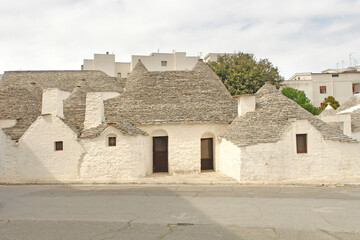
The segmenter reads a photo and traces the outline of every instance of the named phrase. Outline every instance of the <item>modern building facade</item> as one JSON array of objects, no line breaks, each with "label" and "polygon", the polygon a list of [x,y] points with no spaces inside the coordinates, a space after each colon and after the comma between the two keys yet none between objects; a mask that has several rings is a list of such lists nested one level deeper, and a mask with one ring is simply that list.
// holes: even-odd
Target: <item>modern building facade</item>
[{"label": "modern building facade", "polygon": [[115,54],[109,54],[108,52],[105,54],[94,54],[94,59],[84,59],[84,62],[82,66],[82,70],[99,70],[104,72],[108,75],[113,77],[124,78],[128,76],[139,60],[144,64],[149,71],[174,71],[191,70],[195,65],[200,57],[196,56],[186,56],[186,52],[160,53],[152,53],[148,56],[144,55],[131,55],[131,62],[115,62]]},{"label": "modern building facade", "polygon": [[297,73],[292,76],[289,80],[283,82],[284,87],[291,87],[305,92],[306,96],[310,99],[314,106],[320,107],[325,98],[329,96],[333,96],[340,104],[344,103],[356,93],[360,92],[360,68],[359,67],[355,68],[351,68],[338,70],[333,69],[329,69],[324,71],[320,73]]}]

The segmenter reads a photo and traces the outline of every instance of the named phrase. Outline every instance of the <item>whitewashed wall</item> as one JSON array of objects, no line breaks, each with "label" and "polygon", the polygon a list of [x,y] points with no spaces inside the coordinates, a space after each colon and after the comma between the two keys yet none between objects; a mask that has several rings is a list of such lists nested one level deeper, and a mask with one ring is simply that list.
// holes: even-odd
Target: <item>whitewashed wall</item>
[{"label": "whitewashed wall", "polygon": [[[360,175],[360,147],[359,143],[342,143],[338,141],[324,140],[321,134],[306,120],[296,120],[283,136],[281,140],[275,143],[259,144],[241,148],[241,181],[269,181],[292,180],[304,180],[329,179],[357,177]],[[306,132],[308,139],[307,143],[308,147],[308,153],[304,154],[300,154],[296,153],[296,134],[305,134]]]},{"label": "whitewashed wall", "polygon": [[[146,162],[151,157],[144,154],[144,149],[147,149],[146,140],[147,136],[125,136],[123,135],[113,127],[109,127],[99,136],[92,139],[82,139],[81,141],[86,151],[86,153],[81,164],[81,169],[80,176],[83,181],[88,182],[117,182],[123,179],[134,179],[140,177],[146,176]],[[108,136],[112,136],[116,137],[116,146],[108,146]]]},{"label": "whitewashed wall", "polygon": [[[0,181],[5,182],[58,182],[77,181],[79,169],[78,163],[82,156],[83,150],[77,139],[76,134],[60,119],[51,115],[45,115],[38,118],[17,142],[7,140],[7,153],[3,179]],[[55,141],[63,141],[64,151],[55,151]]]},{"label": "whitewashed wall", "polygon": [[240,173],[241,162],[240,158],[241,156],[241,152],[240,148],[239,148],[231,142],[225,139],[221,139],[220,144],[220,158],[219,171],[237,180],[239,182],[241,178]]},{"label": "whitewashed wall", "polygon": [[200,172],[201,164],[201,138],[213,137],[214,149],[214,167],[216,171],[219,164],[219,143],[218,136],[225,131],[228,124],[161,124],[157,125],[147,125],[137,126],[151,135],[148,138],[148,147],[145,151],[146,155],[151,157],[147,165],[147,171],[149,175],[152,171],[152,136],[168,136],[168,150],[169,172],[170,174],[177,173],[185,173]]},{"label": "whitewashed wall", "polygon": [[2,179],[4,175],[5,171],[5,160],[6,142],[6,136],[3,132],[1,128],[0,129],[0,179]]}]

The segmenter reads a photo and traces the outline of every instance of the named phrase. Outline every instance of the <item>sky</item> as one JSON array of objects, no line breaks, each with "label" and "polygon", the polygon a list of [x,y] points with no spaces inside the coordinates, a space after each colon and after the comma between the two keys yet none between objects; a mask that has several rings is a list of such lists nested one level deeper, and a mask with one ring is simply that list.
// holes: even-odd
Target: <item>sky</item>
[{"label": "sky", "polygon": [[320,72],[328,68],[347,67],[356,63],[360,66],[360,0],[0,0],[0,73],[12,70],[79,70],[84,59],[92,59],[94,53],[114,52],[117,61],[129,62],[132,55],[148,55],[153,52],[187,52],[188,56],[204,56],[210,52],[237,52],[252,53],[258,59],[268,58],[279,70],[281,75],[287,79],[297,72]]}]

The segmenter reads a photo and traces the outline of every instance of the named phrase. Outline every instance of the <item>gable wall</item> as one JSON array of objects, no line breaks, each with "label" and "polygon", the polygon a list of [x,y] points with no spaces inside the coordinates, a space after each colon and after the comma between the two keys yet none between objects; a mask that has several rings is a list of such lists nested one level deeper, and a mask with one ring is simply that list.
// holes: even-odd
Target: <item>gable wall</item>
[{"label": "gable wall", "polygon": [[169,173],[196,173],[200,172],[201,162],[201,150],[200,146],[201,142],[201,138],[213,137],[214,159],[214,167],[216,171],[219,165],[219,141],[218,136],[223,133],[229,124],[214,124],[211,123],[207,124],[205,123],[201,124],[168,124],[148,125],[136,126],[151,135],[148,138],[148,147],[145,154],[150,157],[150,162],[147,164],[151,171],[147,173],[150,174],[152,170],[152,136],[162,136],[155,133],[162,131],[166,132],[168,137],[168,153]]},{"label": "gable wall", "polygon": [[[113,182],[121,182],[122,179],[133,179],[138,177],[142,177],[146,175],[146,162],[149,161],[149,156],[144,155],[144,149],[148,149],[147,145],[146,136],[125,136],[115,129],[111,127],[109,127],[98,137],[91,139],[82,139],[81,141],[86,151],[86,154],[81,163],[80,177],[85,182],[104,182],[108,183]],[[116,146],[108,146],[108,136],[116,136]]]},{"label": "gable wall", "polygon": [[[77,137],[75,133],[58,118],[50,115],[40,116],[31,126],[20,139],[18,143],[7,144],[10,153],[6,160],[8,164],[5,165],[6,176],[0,181],[5,182],[29,183],[40,182],[72,182],[78,180],[78,162],[82,155],[83,149],[76,139]],[[64,151],[55,151],[55,141],[63,141]]]},{"label": "gable wall", "polygon": [[[339,178],[339,179],[359,176],[360,172],[360,147],[359,143],[343,143],[336,141],[324,140],[321,134],[305,120],[296,120],[283,136],[281,140],[275,143],[270,143],[253,145],[241,148],[241,181],[263,181],[300,180],[310,181],[317,179],[325,179],[329,178],[334,179]],[[302,134],[307,133],[308,154],[300,154],[296,153],[296,134]]]}]

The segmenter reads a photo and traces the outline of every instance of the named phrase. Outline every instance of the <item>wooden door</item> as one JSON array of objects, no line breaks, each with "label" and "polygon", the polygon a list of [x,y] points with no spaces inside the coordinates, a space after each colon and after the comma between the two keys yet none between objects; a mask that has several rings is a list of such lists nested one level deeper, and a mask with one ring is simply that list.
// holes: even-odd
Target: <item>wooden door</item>
[{"label": "wooden door", "polygon": [[168,172],[168,138],[167,136],[165,137],[153,137],[153,172]]},{"label": "wooden door", "polygon": [[212,170],[214,169],[213,158],[213,139],[211,138],[203,138],[205,139],[201,139],[201,170]]}]

